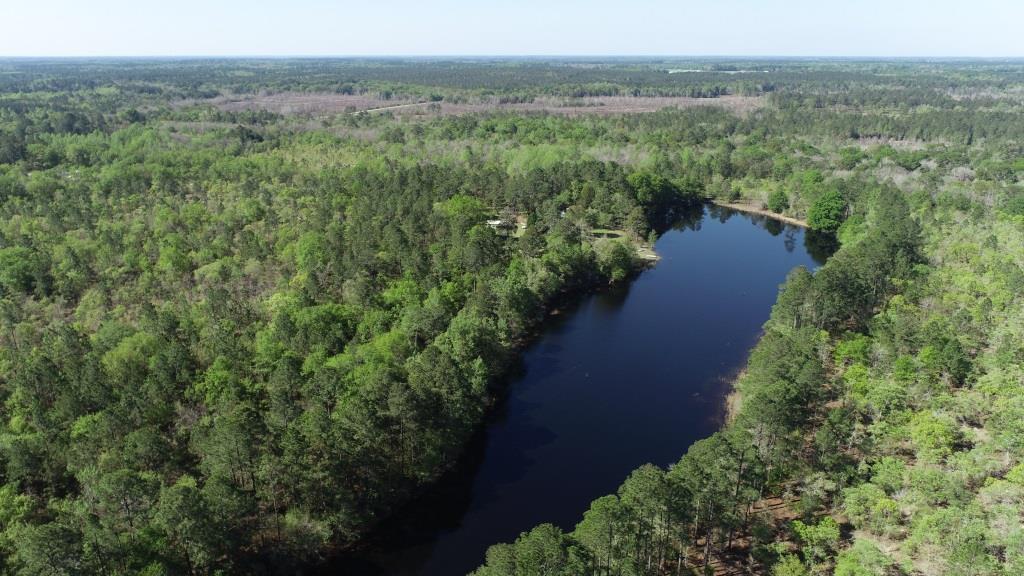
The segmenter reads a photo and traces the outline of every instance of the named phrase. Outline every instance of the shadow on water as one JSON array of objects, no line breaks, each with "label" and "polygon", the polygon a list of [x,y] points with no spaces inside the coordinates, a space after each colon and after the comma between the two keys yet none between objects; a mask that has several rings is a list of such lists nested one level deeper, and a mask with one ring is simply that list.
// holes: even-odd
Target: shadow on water
[{"label": "shadow on water", "polygon": [[[678,212],[668,229],[680,231],[699,231],[702,223],[705,217],[705,205],[698,205],[686,208]],[[714,208],[714,205],[709,206]]]},{"label": "shadow on water", "polygon": [[839,248],[839,242],[837,237],[832,233],[807,230],[804,235],[804,248],[817,265],[823,265]]},{"label": "shadow on water", "polygon": [[632,284],[628,282],[618,284],[598,293],[594,299],[595,306],[600,312],[607,313],[613,313],[621,308],[628,298]]},{"label": "shadow on water", "polygon": [[[486,424],[472,437],[458,462],[421,496],[397,510],[354,549],[331,558],[322,565],[314,567],[310,573],[320,575],[371,576],[391,576],[399,574],[415,574],[431,558],[433,545],[445,534],[459,529],[463,519],[472,507],[485,507],[499,496],[493,492],[474,490],[476,481],[487,452],[490,429],[508,419],[507,404],[503,402],[495,406]],[[504,482],[513,483],[520,479],[530,465],[528,451],[553,441],[553,433],[538,425],[518,431],[522,450],[503,454],[494,471]],[[401,556],[392,555],[393,550],[401,550]]]},{"label": "shadow on water", "polygon": [[777,236],[789,228],[792,228],[781,221],[769,218],[763,222],[763,226],[766,231],[773,236]]}]

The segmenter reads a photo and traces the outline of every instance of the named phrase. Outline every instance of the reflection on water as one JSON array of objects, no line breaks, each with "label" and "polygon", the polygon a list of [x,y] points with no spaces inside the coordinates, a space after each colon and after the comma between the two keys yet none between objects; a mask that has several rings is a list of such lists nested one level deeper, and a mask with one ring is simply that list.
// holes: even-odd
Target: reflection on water
[{"label": "reflection on water", "polygon": [[765,219],[762,225],[772,236],[777,236],[790,227],[781,221],[768,218],[770,219]]},{"label": "reflection on water", "polygon": [[804,247],[816,264],[822,265],[839,249],[839,242],[837,238],[834,234],[812,230],[807,230],[804,236]]},{"label": "reflection on water", "polygon": [[461,462],[432,489],[393,516],[365,541],[363,549],[334,559],[322,568],[324,574],[369,575],[459,575],[478,567],[489,544],[511,540],[538,523],[551,522],[570,531],[594,498],[614,491],[631,470],[648,461],[662,466],[674,462],[692,442],[710,434],[719,426],[726,381],[742,366],[775,300],[779,285],[794,266],[816,267],[835,247],[834,241],[770,219],[713,206],[682,213],[656,244],[661,261],[628,285],[590,296],[551,319],[540,338],[523,353],[518,374],[510,380],[506,398],[496,407],[487,425],[473,440]]}]

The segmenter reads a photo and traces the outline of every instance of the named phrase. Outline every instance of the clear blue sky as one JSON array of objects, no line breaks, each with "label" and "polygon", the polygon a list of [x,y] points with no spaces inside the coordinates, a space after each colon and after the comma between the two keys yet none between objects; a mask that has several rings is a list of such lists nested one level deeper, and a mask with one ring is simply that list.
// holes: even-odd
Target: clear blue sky
[{"label": "clear blue sky", "polygon": [[1024,0],[414,0],[0,0],[0,56],[189,55],[610,55],[961,56],[1024,56]]}]

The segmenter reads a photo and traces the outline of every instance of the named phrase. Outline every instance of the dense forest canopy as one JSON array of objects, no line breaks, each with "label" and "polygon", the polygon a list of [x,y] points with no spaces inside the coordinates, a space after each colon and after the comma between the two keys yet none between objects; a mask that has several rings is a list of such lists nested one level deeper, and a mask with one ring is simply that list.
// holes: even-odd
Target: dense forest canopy
[{"label": "dense forest canopy", "polygon": [[[571,533],[544,525],[490,551],[478,574],[664,574],[732,563],[775,574],[1016,574],[1024,570],[1024,455],[1019,426],[1024,388],[1021,299],[1024,291],[1024,63],[1013,61],[451,60],[102,60],[0,60],[0,552],[4,574],[198,574],[296,570],[352,543],[452,465],[500,392],[509,362],[556,302],[627,278],[641,266],[640,257],[682,207],[710,199],[782,214],[838,239],[842,248],[819,272],[793,271],[737,387],[743,404],[722,432],[697,444],[670,470],[642,466],[612,495],[597,500]],[[771,515],[760,506],[775,497],[793,513]]]}]

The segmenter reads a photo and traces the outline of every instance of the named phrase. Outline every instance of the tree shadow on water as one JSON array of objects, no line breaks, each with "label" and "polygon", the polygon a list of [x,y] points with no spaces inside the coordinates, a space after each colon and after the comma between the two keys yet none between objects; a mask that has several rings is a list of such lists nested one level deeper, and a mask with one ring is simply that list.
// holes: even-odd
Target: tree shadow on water
[{"label": "tree shadow on water", "polygon": [[814,262],[819,265],[824,265],[827,260],[839,249],[839,242],[835,234],[818,231],[808,229],[804,235],[804,245],[808,253]]},{"label": "tree shadow on water", "polygon": [[[537,404],[503,393],[485,424],[471,439],[455,465],[415,499],[394,511],[386,520],[364,538],[358,548],[341,552],[315,567],[309,574],[325,575],[329,574],[371,576],[421,574],[433,559],[439,541],[462,530],[465,521],[472,511],[490,506],[501,497],[503,488],[522,480],[533,464],[532,451],[556,440],[554,432],[535,424],[529,414]],[[509,374],[508,386],[514,387],[526,384],[535,378],[525,378],[524,364],[520,361],[515,363]],[[555,356],[545,354],[545,359],[531,361],[531,371],[554,369]]]}]

